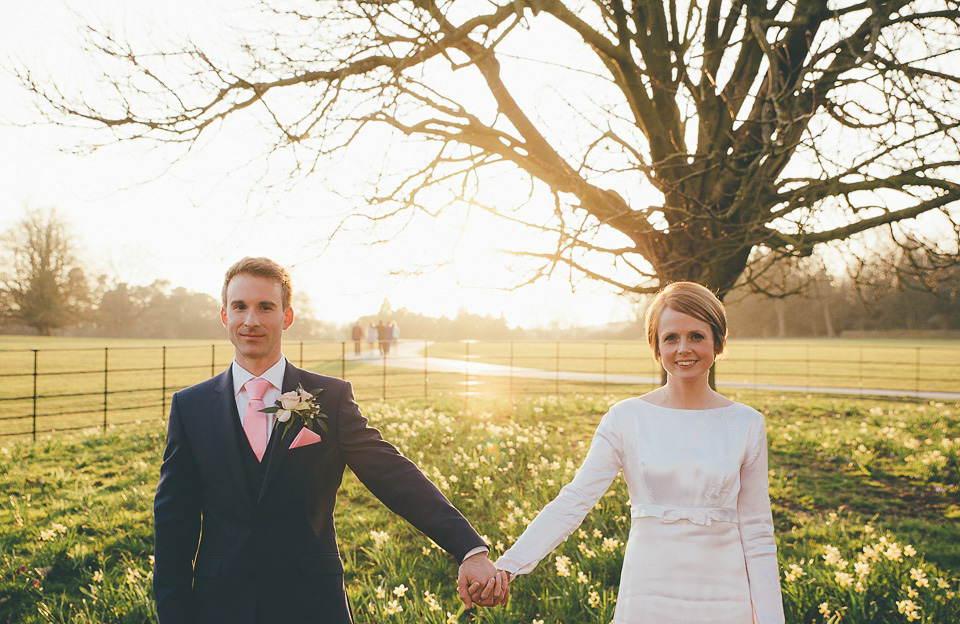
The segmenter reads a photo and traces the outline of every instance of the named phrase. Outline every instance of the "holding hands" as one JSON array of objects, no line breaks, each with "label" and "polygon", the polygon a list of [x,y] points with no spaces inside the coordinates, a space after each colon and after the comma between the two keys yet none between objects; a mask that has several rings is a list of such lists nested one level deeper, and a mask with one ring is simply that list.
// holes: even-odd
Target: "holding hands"
[{"label": "holding hands", "polygon": [[465,559],[459,568],[458,583],[458,593],[466,608],[471,608],[475,605],[484,607],[501,606],[507,604],[509,597],[509,572],[496,569],[485,553],[479,553]]}]

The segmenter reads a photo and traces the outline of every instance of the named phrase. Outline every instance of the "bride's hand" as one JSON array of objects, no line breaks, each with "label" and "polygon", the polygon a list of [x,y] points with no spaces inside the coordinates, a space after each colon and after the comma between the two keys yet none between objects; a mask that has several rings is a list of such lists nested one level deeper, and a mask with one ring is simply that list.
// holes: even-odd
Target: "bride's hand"
[{"label": "bride's hand", "polygon": [[484,607],[501,606],[507,604],[509,597],[509,580],[511,575],[507,572],[502,570],[496,570],[496,573],[488,580],[486,584],[474,583],[469,586],[468,591],[473,604]]}]

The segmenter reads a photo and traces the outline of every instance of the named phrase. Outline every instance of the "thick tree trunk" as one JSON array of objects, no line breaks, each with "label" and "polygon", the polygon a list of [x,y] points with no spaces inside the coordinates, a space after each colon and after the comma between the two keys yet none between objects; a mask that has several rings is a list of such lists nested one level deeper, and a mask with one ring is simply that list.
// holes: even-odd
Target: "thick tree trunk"
[{"label": "thick tree trunk", "polygon": [[773,300],[775,314],[777,319],[777,338],[785,338],[787,333],[786,313],[783,299],[778,299]]},{"label": "thick tree trunk", "polygon": [[832,317],[829,303],[825,299],[822,304],[822,309],[825,329],[827,337],[835,337],[836,334],[832,319]]}]

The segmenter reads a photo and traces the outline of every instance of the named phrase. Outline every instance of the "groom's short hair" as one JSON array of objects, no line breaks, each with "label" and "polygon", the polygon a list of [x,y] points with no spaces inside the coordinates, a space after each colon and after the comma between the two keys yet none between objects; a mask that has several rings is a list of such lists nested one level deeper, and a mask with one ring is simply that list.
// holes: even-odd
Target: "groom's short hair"
[{"label": "groom's short hair", "polygon": [[245,274],[268,279],[279,283],[281,287],[283,309],[285,310],[291,306],[292,294],[292,283],[290,275],[285,268],[269,258],[263,257],[245,257],[230,267],[225,274],[222,290],[222,304],[225,308],[227,304],[227,291],[230,281],[238,275]]}]

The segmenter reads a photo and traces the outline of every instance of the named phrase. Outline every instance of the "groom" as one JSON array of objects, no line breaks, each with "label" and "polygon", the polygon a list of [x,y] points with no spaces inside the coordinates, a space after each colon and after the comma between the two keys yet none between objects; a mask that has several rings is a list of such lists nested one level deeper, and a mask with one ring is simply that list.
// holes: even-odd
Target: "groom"
[{"label": "groom", "polygon": [[[458,582],[461,598],[471,607],[471,593],[482,596],[484,605],[505,603],[508,591],[487,556],[488,548],[473,528],[420,471],[368,425],[355,402],[350,383],[296,368],[281,355],[281,334],[293,323],[290,277],[285,269],[267,258],[245,258],[229,268],[223,284],[221,319],[236,350],[232,365],[216,377],[176,393],[172,400],[167,441],[155,501],[155,560],[154,585],[160,624],[351,624],[352,618],[346,595],[333,518],[337,490],[347,465],[374,495],[461,562]],[[323,389],[317,398],[328,428],[305,428],[300,420],[285,430],[275,426],[276,416],[259,411],[299,385],[308,391]]]}]

